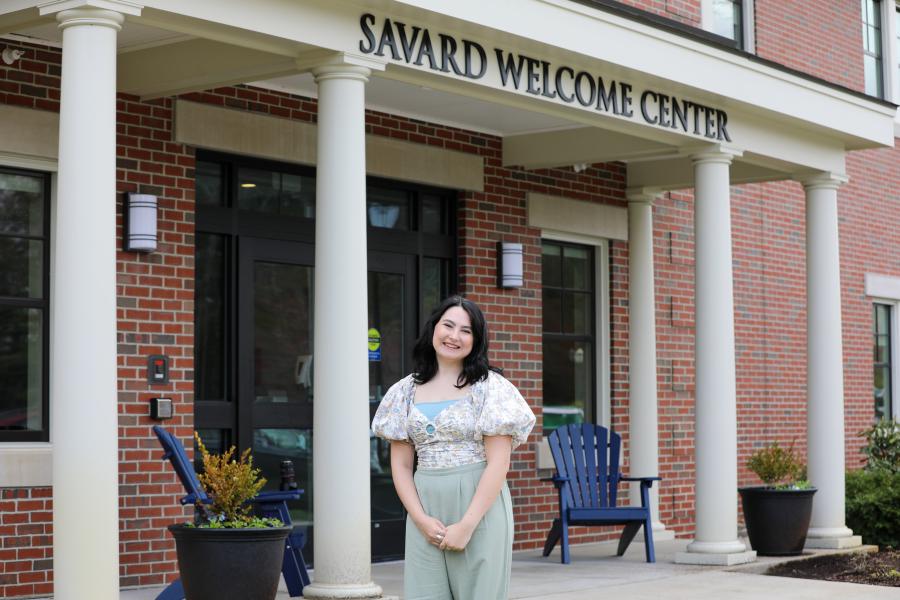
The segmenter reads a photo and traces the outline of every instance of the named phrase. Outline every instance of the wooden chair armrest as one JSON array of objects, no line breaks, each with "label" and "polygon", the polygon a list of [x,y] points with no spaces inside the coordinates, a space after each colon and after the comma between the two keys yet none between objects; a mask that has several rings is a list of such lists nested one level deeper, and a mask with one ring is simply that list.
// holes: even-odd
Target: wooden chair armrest
[{"label": "wooden chair armrest", "polygon": [[619,481],[661,481],[662,477],[629,477],[621,476]]}]

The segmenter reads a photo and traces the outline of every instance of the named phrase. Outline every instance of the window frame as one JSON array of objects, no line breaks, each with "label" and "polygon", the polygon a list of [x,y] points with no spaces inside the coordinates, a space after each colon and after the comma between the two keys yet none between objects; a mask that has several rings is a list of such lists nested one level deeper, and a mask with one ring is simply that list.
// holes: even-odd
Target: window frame
[{"label": "window frame", "polygon": [[[890,45],[893,41],[891,32],[893,28],[888,27],[893,21],[893,14],[890,13],[890,9],[896,6],[896,1],[872,0],[878,3],[877,11],[879,20],[878,27],[880,34],[881,53],[877,58],[880,62],[879,76],[881,89],[879,94],[868,94],[873,97],[881,99],[891,99],[894,95],[894,85],[890,76],[888,65],[896,62],[896,57],[890,50]],[[865,56],[875,56],[866,49],[866,41],[863,36],[861,47],[863,59],[864,87],[869,83],[865,81]],[[867,0],[861,0],[859,22],[863,26],[870,26],[864,19],[862,12],[862,4]],[[865,88],[864,93],[869,93]]]},{"label": "window frame", "polygon": [[[867,298],[872,307],[869,317],[874,319],[874,304],[880,304],[890,306],[890,315],[891,327],[890,331],[891,341],[890,351],[891,355],[890,360],[892,405],[891,409],[894,420],[900,420],[900,400],[898,396],[900,392],[900,277],[869,273],[865,274],[865,289]],[[874,377],[874,356],[872,356],[872,373]],[[869,330],[874,332],[874,322]],[[872,416],[874,422],[874,409]]]},{"label": "window frame", "polygon": [[610,347],[610,239],[598,238],[578,234],[547,230],[542,230],[540,240],[566,244],[576,244],[589,247],[593,249],[594,307],[593,333],[594,343],[594,400],[592,422],[608,428],[611,426],[611,385],[610,380],[611,370]]},{"label": "window frame", "polygon": [[[872,319],[876,319],[875,310],[877,306],[884,306],[888,308],[888,312],[889,326],[886,334],[878,334],[873,321],[873,344],[875,335],[887,335],[889,343],[888,349],[889,355],[887,364],[890,380],[890,415],[895,419],[900,418],[900,410],[898,410],[898,403],[895,395],[898,390],[898,384],[896,375],[898,363],[896,356],[898,345],[898,340],[897,336],[900,331],[900,327],[897,322],[897,310],[900,303],[881,300],[875,300],[872,304],[873,310]],[[880,364],[876,362],[873,355],[873,377],[874,375],[874,367]]]},{"label": "window frame", "polygon": [[41,428],[37,430],[0,430],[0,444],[20,442],[41,442],[45,443],[50,441],[50,366],[51,310],[50,303],[51,291],[52,252],[51,237],[52,233],[51,220],[53,204],[53,172],[39,168],[45,165],[17,164],[4,161],[0,165],[0,173],[17,175],[36,176],[43,180],[43,220],[40,237],[30,235],[2,237],[21,237],[31,239],[39,239],[42,243],[42,291],[41,298],[21,298],[0,296],[0,306],[18,308],[38,309],[42,311],[41,386]]},{"label": "window frame", "polygon": [[[755,0],[741,0],[741,40],[733,40],[738,49],[754,54],[756,53],[755,38]],[[714,4],[715,0],[701,0],[701,28],[706,31],[714,33]]]}]

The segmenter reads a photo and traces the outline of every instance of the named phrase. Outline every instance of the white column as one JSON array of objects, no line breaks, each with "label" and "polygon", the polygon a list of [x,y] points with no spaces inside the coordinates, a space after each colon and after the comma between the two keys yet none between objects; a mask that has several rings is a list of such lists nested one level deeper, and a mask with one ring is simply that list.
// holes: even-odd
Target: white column
[{"label": "white column", "polygon": [[[657,358],[656,351],[654,266],[653,247],[653,203],[658,191],[641,188],[627,190],[628,210],[629,272],[629,388],[630,394],[629,417],[629,476],[657,476],[659,471],[658,452]],[[651,511],[655,540],[670,539],[675,536],[666,529],[659,516],[659,484],[655,482],[650,495]],[[641,503],[639,483],[630,485],[630,503],[638,507]]]},{"label": "white column", "polygon": [[62,34],[62,58],[57,200],[54,225],[50,378],[53,503],[54,590],[57,600],[79,599],[117,600],[119,596],[118,457],[116,310],[116,41],[124,16],[114,11],[80,8],[56,14]]},{"label": "white column", "polygon": [[344,55],[334,55],[331,60],[312,69],[318,86],[318,151],[316,213],[314,352],[314,506],[315,566],[313,583],[304,589],[304,598],[381,598],[382,590],[371,579],[369,432],[367,339],[367,277],[366,170],[364,117],[364,94],[371,68]]},{"label": "white column", "polygon": [[812,517],[806,547],[843,548],[861,545],[861,541],[845,524],[845,465],[841,297],[837,200],[837,189],[847,178],[830,174],[823,174],[803,181],[806,194],[807,324],[807,401],[808,474],[810,481],[818,490],[814,498]]},{"label": "white column", "polygon": [[695,265],[695,458],[696,470],[695,499],[696,526],[695,539],[688,545],[688,551],[677,556],[675,561],[711,564],[734,564],[753,560],[756,552],[748,551],[737,535],[737,457],[734,325],[730,192],[730,165],[735,153],[712,151],[692,156],[695,174],[694,205]]}]

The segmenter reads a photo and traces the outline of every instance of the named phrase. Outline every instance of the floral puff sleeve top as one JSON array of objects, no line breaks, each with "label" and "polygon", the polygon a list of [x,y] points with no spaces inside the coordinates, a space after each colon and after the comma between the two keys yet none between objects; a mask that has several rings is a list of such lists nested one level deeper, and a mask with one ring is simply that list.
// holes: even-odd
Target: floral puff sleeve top
[{"label": "floral puff sleeve top", "polygon": [[414,403],[415,383],[411,375],[394,384],[383,398],[372,423],[372,429],[376,436],[389,440],[408,441],[413,444],[418,455],[419,467],[425,469],[457,466],[486,461],[483,436],[511,436],[513,449],[526,440],[535,422],[534,414],[516,388],[498,373],[490,372],[488,377],[472,386],[468,395],[429,419]]}]

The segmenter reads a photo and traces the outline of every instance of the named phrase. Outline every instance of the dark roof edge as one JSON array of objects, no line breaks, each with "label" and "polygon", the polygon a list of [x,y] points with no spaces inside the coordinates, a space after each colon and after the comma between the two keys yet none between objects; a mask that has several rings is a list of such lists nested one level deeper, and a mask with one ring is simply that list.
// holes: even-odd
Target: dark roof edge
[{"label": "dark roof edge", "polygon": [[881,99],[810,74],[743,50],[739,48],[734,40],[637,8],[623,4],[615,0],[568,0],[573,2],[594,8],[669,32],[682,37],[708,45],[765,66],[824,86],[885,107],[898,108],[897,104],[887,100]]}]

